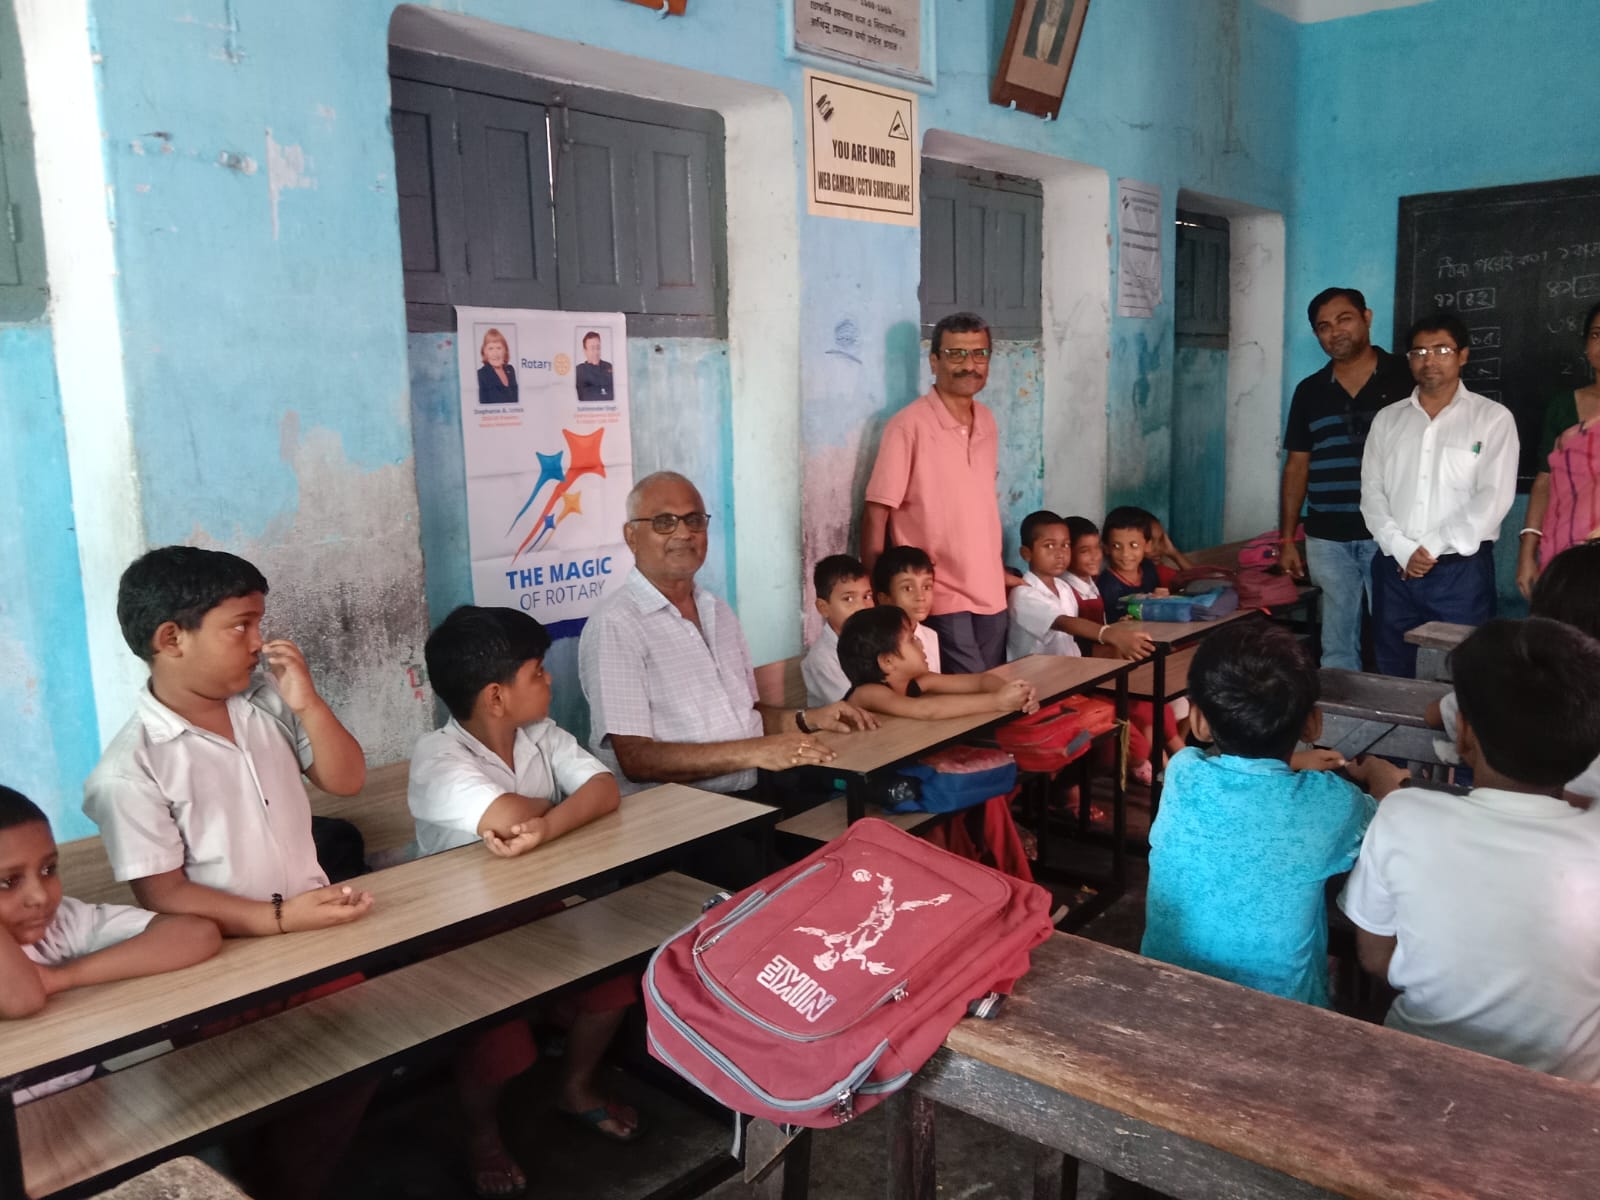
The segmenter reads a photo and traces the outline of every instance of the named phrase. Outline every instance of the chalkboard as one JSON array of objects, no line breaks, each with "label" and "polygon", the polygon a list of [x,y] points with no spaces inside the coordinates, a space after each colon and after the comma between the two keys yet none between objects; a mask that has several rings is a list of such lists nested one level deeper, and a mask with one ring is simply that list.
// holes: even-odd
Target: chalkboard
[{"label": "chalkboard", "polygon": [[1471,390],[1504,402],[1516,415],[1522,453],[1519,473],[1523,491],[1541,466],[1538,452],[1544,412],[1550,397],[1589,383],[1589,371],[1582,354],[1582,315],[1600,299],[1600,176],[1504,187],[1401,197],[1399,211],[1394,350],[1403,354],[1402,340],[1413,319],[1440,309],[1456,311],[1470,329],[1473,346],[1462,379]]}]

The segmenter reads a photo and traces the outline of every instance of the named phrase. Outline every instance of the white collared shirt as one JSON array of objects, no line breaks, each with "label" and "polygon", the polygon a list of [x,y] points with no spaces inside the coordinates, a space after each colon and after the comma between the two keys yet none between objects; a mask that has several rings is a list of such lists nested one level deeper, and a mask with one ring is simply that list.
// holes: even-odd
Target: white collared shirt
[{"label": "white collared shirt", "polygon": [[549,718],[516,730],[513,747],[514,770],[452,717],[446,725],[419,738],[409,764],[407,802],[416,824],[418,849],[423,854],[432,854],[479,840],[478,826],[486,812],[500,796],[512,793],[557,805],[607,768]]},{"label": "white collared shirt", "polygon": [[928,663],[928,672],[936,674],[941,673],[941,654],[938,636],[935,630],[923,623],[918,623],[912,633],[921,645]]},{"label": "white collared shirt", "polygon": [[130,881],[182,868],[190,881],[248,899],[266,901],[275,893],[291,897],[327,884],[312,840],[310,804],[300,774],[313,763],[310,740],[266,671],[257,673],[249,687],[226,702],[234,734],[233,742],[192,725],[156,699],[147,686],[141,689],[134,714],[111,742],[85,783],[84,811],[98,826],[116,879]]},{"label": "white collared shirt", "polygon": [[1600,807],[1582,810],[1551,797],[1479,787],[1463,797],[1411,786],[1393,792],[1379,805],[1339,904],[1354,923],[1374,934],[1398,939],[1387,980],[1401,991],[1385,1021],[1388,1026],[1583,1082],[1600,1084]]},{"label": "white collared shirt", "polygon": [[[157,914],[136,907],[111,904],[90,904],[64,895],[55,915],[40,942],[20,947],[26,957],[40,965],[54,967],[119,944],[143,933]],[[94,1075],[95,1068],[91,1066],[44,1081],[13,1093],[13,1103],[21,1105],[86,1081]]]},{"label": "white collared shirt", "polygon": [[1009,621],[1007,636],[1007,658],[1012,661],[1033,654],[1049,654],[1080,657],[1081,652],[1074,636],[1052,627],[1059,616],[1078,617],[1078,597],[1073,587],[1058,579],[1053,586],[1030,570],[1023,575],[1023,585],[1011,589],[1008,597]]},{"label": "white collared shirt", "polygon": [[[736,616],[722,600],[696,584],[693,596],[701,625],[689,621],[634,567],[623,586],[604,598],[582,631],[579,649],[580,682],[591,709],[591,749],[615,776],[624,795],[652,785],[650,781],[631,781],[621,770],[609,741],[613,735],[645,737],[668,743],[709,743],[757,738],[764,734],[750,654]],[[754,787],[757,776],[753,769],[696,781],[698,788],[727,793]]]},{"label": "white collared shirt", "polygon": [[1435,557],[1448,553],[1474,555],[1483,542],[1495,540],[1515,495],[1519,443],[1514,418],[1506,407],[1459,385],[1453,398],[1432,420],[1420,405],[1417,392],[1380,410],[1366,439],[1361,468],[1361,513],[1381,551],[1404,566],[1420,545]]},{"label": "white collared shirt", "polygon": [[807,707],[820,707],[840,701],[850,692],[851,686],[838,658],[838,634],[824,621],[820,634],[806,653],[802,662],[802,675],[806,690]]}]

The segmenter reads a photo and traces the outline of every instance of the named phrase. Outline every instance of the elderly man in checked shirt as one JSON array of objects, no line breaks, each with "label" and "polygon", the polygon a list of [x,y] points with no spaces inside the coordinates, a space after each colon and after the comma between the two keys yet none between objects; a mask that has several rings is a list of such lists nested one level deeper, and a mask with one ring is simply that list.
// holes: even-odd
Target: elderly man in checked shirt
[{"label": "elderly man in checked shirt", "polygon": [[1493,617],[1495,609],[1493,545],[1514,497],[1520,445],[1513,416],[1502,404],[1466,389],[1460,378],[1470,354],[1470,334],[1459,318],[1444,312],[1417,320],[1408,335],[1406,352],[1417,386],[1411,396],[1383,408],[1374,419],[1363,451],[1360,510],[1379,550],[1372,564],[1374,648],[1379,673],[1408,677],[1415,673],[1416,648],[1403,641],[1406,631],[1431,620],[1478,626]]},{"label": "elderly man in checked shirt", "polygon": [[875,727],[875,718],[845,702],[809,709],[785,709],[759,704],[748,647],[736,616],[725,602],[697,584],[694,578],[706,559],[709,516],[695,484],[675,472],[658,472],[638,481],[628,498],[624,537],[636,564],[620,589],[607,596],[588,621],[580,639],[578,672],[591,710],[591,744],[597,756],[614,771],[624,794],[656,783],[679,782],[722,793],[746,793],[757,783],[757,770],[782,771],[801,765],[827,763],[834,753],[813,734],[822,730],[841,732]]}]

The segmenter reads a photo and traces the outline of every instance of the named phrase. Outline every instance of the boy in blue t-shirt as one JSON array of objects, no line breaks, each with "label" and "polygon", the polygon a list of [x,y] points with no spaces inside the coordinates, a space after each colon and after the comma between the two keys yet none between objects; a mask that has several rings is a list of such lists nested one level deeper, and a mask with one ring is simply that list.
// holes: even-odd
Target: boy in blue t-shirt
[{"label": "boy in blue t-shirt", "polygon": [[1162,804],[1151,831],[1146,926],[1141,951],[1147,956],[1281,996],[1328,1008],[1326,880],[1352,868],[1378,799],[1404,782],[1405,771],[1375,758],[1345,766],[1371,795],[1330,771],[1295,771],[1289,764],[1298,739],[1313,741],[1321,732],[1318,673],[1302,643],[1284,628],[1258,621],[1225,626],[1203,640],[1189,670],[1192,728],[1197,738],[1214,741],[1215,755],[1185,748],[1168,765]]}]

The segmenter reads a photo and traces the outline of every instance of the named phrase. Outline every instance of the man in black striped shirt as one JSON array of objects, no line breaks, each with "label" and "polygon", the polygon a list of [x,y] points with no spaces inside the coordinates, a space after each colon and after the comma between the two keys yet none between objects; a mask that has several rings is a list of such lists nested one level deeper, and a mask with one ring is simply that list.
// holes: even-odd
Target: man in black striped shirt
[{"label": "man in black striped shirt", "polygon": [[[1360,477],[1363,446],[1374,416],[1383,407],[1410,394],[1415,384],[1406,361],[1370,344],[1371,313],[1360,290],[1330,287],[1317,295],[1308,306],[1309,323],[1331,362],[1301,381],[1293,394],[1284,441],[1286,456],[1281,485],[1280,531],[1283,566],[1298,578],[1309,576],[1322,590],[1322,666],[1361,670],[1360,627],[1363,599],[1370,603],[1370,564],[1377,550],[1360,512]],[[1306,544],[1304,562],[1293,538],[1304,505]]]}]

